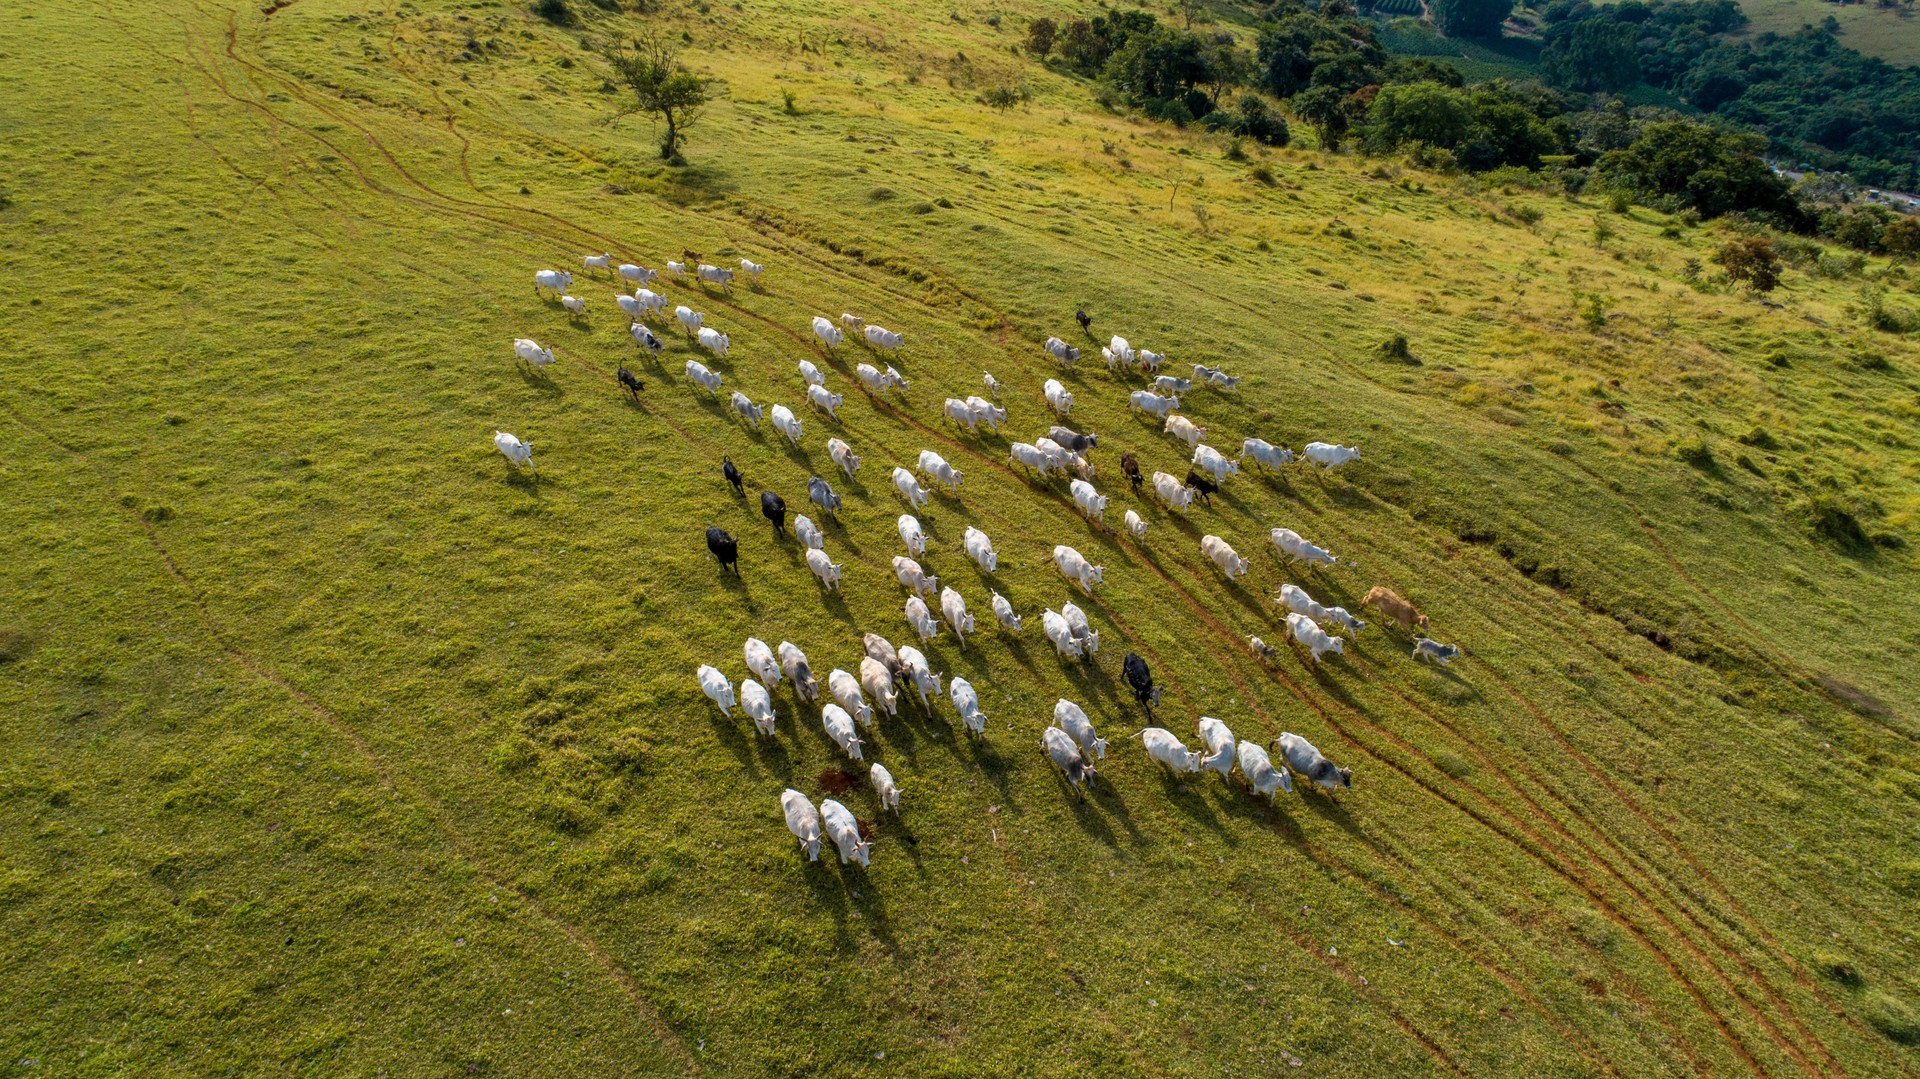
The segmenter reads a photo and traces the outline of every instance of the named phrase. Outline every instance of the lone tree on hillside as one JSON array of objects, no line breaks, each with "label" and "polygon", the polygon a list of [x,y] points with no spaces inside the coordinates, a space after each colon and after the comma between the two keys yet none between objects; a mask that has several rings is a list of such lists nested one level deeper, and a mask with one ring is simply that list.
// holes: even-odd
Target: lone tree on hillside
[{"label": "lone tree on hillside", "polygon": [[1500,36],[1501,26],[1512,10],[1514,0],[1432,0],[1430,7],[1436,22],[1443,33],[1450,37],[1461,38],[1496,38]]},{"label": "lone tree on hillside", "polygon": [[1755,293],[1764,293],[1773,290],[1779,284],[1780,262],[1771,240],[1764,237],[1736,237],[1721,249],[1719,260],[1726,270],[1730,279],[1744,283]]},{"label": "lone tree on hillside", "polygon": [[1056,23],[1051,18],[1041,17],[1030,22],[1025,46],[1028,52],[1038,59],[1044,61],[1052,51],[1058,30]]},{"label": "lone tree on hillside", "polygon": [[606,49],[605,55],[618,81],[633,93],[633,102],[621,113],[644,112],[666,124],[666,133],[661,145],[661,157],[677,162],[684,130],[694,124],[703,112],[708,99],[706,82],[686,68],[680,60],[677,48],[663,38],[651,34],[632,39],[627,45],[616,41]]}]

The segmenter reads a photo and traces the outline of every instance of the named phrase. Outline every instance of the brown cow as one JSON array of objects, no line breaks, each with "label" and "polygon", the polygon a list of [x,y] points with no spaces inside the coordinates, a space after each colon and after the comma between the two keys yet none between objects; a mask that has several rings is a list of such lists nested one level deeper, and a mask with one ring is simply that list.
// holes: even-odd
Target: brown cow
[{"label": "brown cow", "polygon": [[1385,586],[1374,586],[1360,602],[1361,607],[1373,606],[1386,616],[1396,621],[1405,629],[1410,631],[1416,624],[1423,628],[1429,626],[1429,618],[1417,610],[1413,605]]}]

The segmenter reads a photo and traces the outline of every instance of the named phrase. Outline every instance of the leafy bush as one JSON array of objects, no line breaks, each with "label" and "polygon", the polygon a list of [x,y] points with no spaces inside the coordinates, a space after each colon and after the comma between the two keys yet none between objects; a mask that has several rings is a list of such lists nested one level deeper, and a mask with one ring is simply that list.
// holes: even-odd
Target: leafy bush
[{"label": "leafy bush", "polygon": [[1211,129],[1250,139],[1267,146],[1285,146],[1290,142],[1291,134],[1285,120],[1258,95],[1249,93],[1241,95],[1232,109],[1218,109],[1206,114],[1202,124]]},{"label": "leafy bush", "polygon": [[530,9],[535,16],[557,26],[569,26],[575,24],[576,18],[567,1],[568,0],[535,0]]},{"label": "leafy bush", "polygon": [[1920,1018],[1910,1006],[1894,995],[1885,991],[1875,991],[1866,995],[1861,1002],[1861,1014],[1868,1024],[1890,1040],[1902,1045],[1920,1044]]},{"label": "leafy bush", "polygon": [[1871,539],[1849,508],[1828,496],[1816,495],[1808,500],[1804,507],[1804,513],[1814,534],[1850,554],[1864,554],[1873,551]]},{"label": "leafy bush", "polygon": [[1408,338],[1403,334],[1395,334],[1378,344],[1375,350],[1376,355],[1383,359],[1415,366],[1419,366],[1421,361],[1412,354]]},{"label": "leafy bush", "polygon": [[1746,284],[1753,291],[1763,293],[1771,291],[1779,284],[1780,263],[1771,240],[1763,236],[1747,236],[1733,238],[1720,251],[1718,258],[1732,280]]}]

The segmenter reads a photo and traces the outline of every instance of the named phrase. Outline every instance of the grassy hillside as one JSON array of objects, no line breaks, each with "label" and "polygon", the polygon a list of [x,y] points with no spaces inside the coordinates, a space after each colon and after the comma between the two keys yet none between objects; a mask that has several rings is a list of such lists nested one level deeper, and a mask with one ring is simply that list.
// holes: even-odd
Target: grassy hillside
[{"label": "grassy hillside", "polygon": [[1775,32],[1787,35],[1807,24],[1820,24],[1830,16],[1840,23],[1842,41],[1850,48],[1901,65],[1920,63],[1920,21],[1909,11],[1884,9],[1872,4],[1838,4],[1817,0],[1742,0],[1741,7],[1750,19],[1747,33]]},{"label": "grassy hillside", "polygon": [[[500,3],[25,3],[0,13],[4,312],[18,339],[0,392],[0,597],[0,1012],[0,1059],[43,1074],[1274,1074],[1911,1074],[1920,1068],[1917,686],[1920,349],[1863,325],[1860,275],[1793,272],[1766,305],[1688,276],[1725,238],[1650,214],[1292,150],[1231,162],[1215,140],[1098,112],[1085,89],[1010,54],[1027,12],[970,5],[707,3],[657,13],[725,92],[693,134],[689,169],[661,169],[646,121],[616,116],[589,44],[634,16],[559,30]],[[964,650],[944,634],[928,654],[978,687],[991,724],[979,744],[909,707],[869,742],[906,790],[903,817],[882,821],[865,782],[842,798],[876,829],[872,869],[804,864],[777,811],[785,785],[821,798],[843,760],[784,686],[776,739],[719,716],[693,681],[701,661],[743,677],[742,639],[795,640],[823,672],[856,664],[861,630],[906,639],[888,471],[931,446],[967,473],[959,498],[935,496],[927,561],[983,618]],[[1228,450],[1245,437],[1360,443],[1364,458],[1331,477],[1243,475],[1185,520],[1131,497],[1116,459],[1181,473],[1186,449],[1125,409],[1129,378],[1081,361],[1072,422],[1100,433],[1100,488],[1151,522],[1141,542],[1080,519],[1064,492],[1006,464],[1006,439],[943,424],[938,404],[1001,379],[1017,439],[1044,430],[1042,341],[1080,305],[1103,333],[1248,376],[1236,394],[1195,390],[1185,410]],[[733,335],[727,385],[801,412],[802,447],[744,426],[682,378],[682,339],[656,363],[635,349],[604,281],[576,280],[588,320],[532,296],[531,272],[605,249],[656,266],[685,249],[768,264],[759,287],[666,289]],[[1352,792],[1260,802],[1218,780],[1166,779],[1126,736],[1143,724],[1117,673],[1126,650],[1145,655],[1166,691],[1158,719],[1190,742],[1203,713],[1258,741],[1295,730],[1356,771]],[[1258,661],[1244,635],[1282,638],[1272,592],[1289,579],[1338,604],[1387,583],[1472,654],[1443,671],[1412,663],[1398,629],[1369,625],[1342,659]],[[866,461],[826,544],[847,566],[843,595],[825,595],[756,514],[760,488],[800,504],[834,433]],[[808,316],[849,310],[906,333],[907,400],[870,403],[851,378],[861,347],[824,358],[806,338]],[[1076,804],[1038,746],[1058,696],[1079,700],[1114,744],[1090,800]],[[1094,665],[1057,662],[1037,616],[1073,595],[1104,634]],[[1286,524],[1343,556],[1314,574],[1281,566],[1264,534]],[[1068,542],[1107,567],[1092,601],[1069,591],[1046,558]],[[799,408],[803,357],[848,395],[837,424]],[[1226,584],[1197,548],[1216,532],[1255,562],[1245,583]],[[497,427],[532,440],[540,481],[512,475],[488,442]],[[722,576],[699,540],[710,522],[741,536],[743,577]],[[1847,510],[1880,541],[1844,550],[1814,525]],[[959,550],[969,523],[995,537],[1001,568],[982,575]],[[553,344],[562,362],[535,376],[511,359],[517,335]],[[1018,640],[985,625],[990,587],[1030,618]],[[998,115],[974,95],[995,83],[1025,83],[1032,105]],[[1878,278],[1896,310],[1918,303],[1906,271]],[[648,383],[636,405],[612,379],[623,363]],[[720,479],[723,453],[747,473],[745,501]],[[1403,332],[1417,364],[1376,351]]]}]

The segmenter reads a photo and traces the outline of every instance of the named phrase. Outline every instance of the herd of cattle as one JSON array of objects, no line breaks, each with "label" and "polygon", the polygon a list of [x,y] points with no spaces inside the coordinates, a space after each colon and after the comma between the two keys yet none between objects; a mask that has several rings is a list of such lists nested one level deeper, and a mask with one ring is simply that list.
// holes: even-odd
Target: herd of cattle
[{"label": "herd of cattle", "polygon": [[[897,717],[902,697],[911,693],[930,717],[943,691],[970,737],[985,737],[986,720],[975,688],[963,677],[943,681],[921,649],[866,632],[856,674],[836,667],[826,676],[825,695],[800,647],[747,637],[743,655],[749,673],[736,690],[727,674],[705,663],[695,672],[701,690],[728,718],[738,706],[763,736],[773,736],[776,718],[772,692],[785,679],[802,705],[819,705],[827,736],[853,761],[865,762],[860,729],[875,730],[878,711]],[[1206,443],[1209,429],[1174,411],[1196,382],[1231,391],[1241,379],[1196,363],[1192,379],[1156,374],[1167,357],[1115,336],[1100,351],[1110,369],[1153,373],[1153,389],[1130,392],[1129,409],[1151,414],[1192,452],[1186,477],[1155,471],[1151,493],[1168,511],[1185,515],[1195,497],[1205,502],[1247,463],[1272,470],[1297,461],[1291,448],[1248,437],[1235,458]],[[1196,727],[1205,752],[1190,750],[1168,729],[1151,725],[1135,733],[1150,756],[1175,774],[1214,770],[1229,779],[1236,764],[1251,791],[1266,797],[1292,791],[1295,772],[1328,790],[1351,786],[1351,770],[1336,767],[1303,737],[1285,732],[1266,746],[1238,738],[1218,718],[1201,716]],[[907,592],[904,617],[923,646],[949,628],[963,649],[977,626],[963,595],[920,565],[928,541],[915,513],[930,502],[923,478],[957,498],[965,475],[933,450],[922,450],[913,469],[895,466],[889,479],[909,509],[896,522],[906,554],[892,557],[893,573]],[[1097,437],[1056,423],[1031,442],[1011,442],[1009,460],[1037,477],[1066,476],[1073,504],[1090,520],[1103,521],[1108,499],[1094,486]],[[846,806],[828,797],[816,806],[805,794],[789,788],[780,795],[783,815],[811,861],[817,859],[824,826],[844,862],[869,863],[869,832]],[[812,317],[811,336],[831,355],[852,332],[862,335],[880,364],[858,363],[855,374],[869,396],[906,395],[908,380],[888,362],[905,344],[904,335],[845,312],[837,319]],[[1080,704],[1060,699],[1040,746],[1079,797],[1109,748]],[[1325,607],[1298,585],[1286,583],[1276,596],[1292,638],[1315,664],[1367,625],[1343,607]],[[658,357],[666,343],[643,319],[664,314],[668,297],[651,289],[659,273],[603,254],[584,258],[584,271],[602,270],[634,289],[615,296],[637,345]],[[1092,660],[1100,639],[1081,609],[1070,601],[1041,614],[1042,630],[1062,659]],[[946,398],[943,416],[975,432],[983,425],[997,434],[1008,417],[998,380],[985,373],[989,397]],[[840,590],[844,565],[831,561],[820,525],[797,513],[792,526],[810,570],[825,590]],[[764,408],[736,389],[728,400],[733,411],[756,428],[764,418],[797,448],[803,421],[782,403]],[[1274,527],[1268,537],[1283,560],[1313,567],[1338,564],[1338,557],[1284,527]],[[1055,569],[1088,596],[1103,582],[1105,568],[1062,544],[1051,551]],[[1411,632],[1428,627],[1429,618],[1386,587],[1375,587],[1360,601]],[[696,347],[724,360],[731,337],[706,325],[703,313],[678,304],[673,316]],[[845,395],[829,390],[824,371],[807,359],[797,365],[809,408],[836,418]],[[1246,575],[1251,563],[1219,535],[1202,537],[1200,550],[1230,582]],[[1145,660],[1130,651],[1123,660],[1123,676],[1150,719],[1159,694]],[[669,275],[730,288],[736,272],[701,262],[690,253],[686,261],[666,262]],[[586,303],[570,294],[572,272],[544,269],[535,273],[535,291],[550,290],[572,316],[585,316]],[[1360,448],[1315,441],[1300,456],[1324,471],[1358,460]],[[986,573],[996,573],[999,558],[987,533],[969,525],[963,536],[964,553]],[[722,566],[738,575],[739,541],[720,527],[707,528],[706,545]],[[901,790],[883,764],[871,763],[868,776],[883,809],[899,813]],[[497,430],[494,445],[514,466],[534,470],[531,443]],[[843,505],[828,479],[812,475],[807,498],[831,521]],[[1413,658],[1446,665],[1461,650],[1414,632]],[[863,463],[846,440],[828,438],[829,457],[851,483]],[[1067,419],[1075,399],[1057,379],[1048,378],[1041,393],[1058,420]],[[535,369],[555,363],[554,351],[526,338],[515,340],[515,357]],[[697,359],[688,359],[686,377],[717,399],[724,377]],[[989,604],[1002,631],[1018,635],[1025,620],[997,590]],[[789,510],[779,493],[761,493],[761,512],[783,539]],[[1064,368],[1072,368],[1082,351],[1050,336],[1042,348]],[[1136,495],[1150,483],[1129,451],[1119,463]],[[1136,541],[1144,537],[1148,522],[1128,508],[1123,526]],[[730,458],[722,457],[722,474],[744,496],[743,477]],[[636,398],[644,384],[623,365],[617,379]],[[1249,646],[1265,661],[1279,650],[1252,635]],[[757,280],[765,267],[742,258],[738,272]],[[1076,311],[1082,331],[1090,334],[1090,315]],[[1274,763],[1267,748],[1277,746],[1285,764]]]}]

